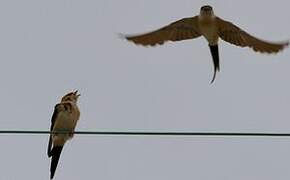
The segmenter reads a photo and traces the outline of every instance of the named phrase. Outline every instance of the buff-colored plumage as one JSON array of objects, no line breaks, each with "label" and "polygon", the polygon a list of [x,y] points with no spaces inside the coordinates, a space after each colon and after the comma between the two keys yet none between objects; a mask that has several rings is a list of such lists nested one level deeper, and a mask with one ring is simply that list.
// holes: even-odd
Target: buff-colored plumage
[{"label": "buff-colored plumage", "polygon": [[[125,36],[126,39],[140,45],[149,46],[161,45],[168,41],[178,41],[192,39],[202,36],[202,30],[197,16],[193,16],[195,17],[186,18],[179,20],[164,27],[155,31],[143,34],[135,35],[129,35]],[[217,36],[229,43],[242,47],[249,47],[258,52],[265,53],[276,53],[282,50],[289,45],[289,42],[285,42],[275,43],[262,40],[251,35],[243,30],[232,23],[224,20],[218,17],[215,17],[215,28],[217,28]]]},{"label": "buff-colored plumage", "polygon": [[210,49],[213,61],[214,67],[214,74],[212,82],[215,80],[216,72],[220,70],[219,63],[218,40],[221,39],[229,43],[242,47],[248,47],[253,49],[254,51],[262,53],[276,53],[282,50],[289,45],[289,42],[282,42],[278,43],[265,41],[255,37],[246,32],[232,23],[224,20],[214,15],[213,10],[211,6],[206,5],[206,6],[201,7],[200,14],[197,16],[182,19],[168,25],[155,31],[143,34],[135,35],[123,35],[126,39],[140,45],[146,46],[150,46],[161,45],[168,41],[179,41],[197,38],[203,36],[208,42]]},{"label": "buff-colored plumage", "polygon": [[253,49],[255,51],[263,53],[276,53],[282,50],[287,46],[289,45],[289,42],[283,42],[277,43],[269,42],[262,40],[259,39],[251,35],[243,30],[232,23],[221,19],[221,18],[216,17],[216,21],[218,26],[218,33],[219,37],[225,41],[238,46],[243,47],[249,47]]},{"label": "buff-colored plumage", "polygon": [[158,44],[161,45],[165,42],[168,41],[177,41],[196,38],[202,35],[197,27],[198,22],[198,18],[196,15],[195,17],[189,18],[185,18],[170,24],[158,30],[148,33],[141,35],[126,36],[126,37],[129,41],[133,41],[136,44],[138,44],[146,46],[148,45],[153,46]]},{"label": "buff-colored plumage", "polygon": [[49,138],[48,148],[47,151],[48,157],[51,157],[51,166],[50,171],[51,173],[50,178],[52,179],[54,176],[57,165],[64,145],[65,145],[66,141],[73,137],[74,130],[78,121],[80,116],[80,112],[78,107],[77,105],[77,101],[79,96],[78,91],[77,91],[66,94],[63,98],[62,96],[61,102],[56,105],[55,106],[53,115],[51,121],[51,126],[50,130],[52,133]]}]

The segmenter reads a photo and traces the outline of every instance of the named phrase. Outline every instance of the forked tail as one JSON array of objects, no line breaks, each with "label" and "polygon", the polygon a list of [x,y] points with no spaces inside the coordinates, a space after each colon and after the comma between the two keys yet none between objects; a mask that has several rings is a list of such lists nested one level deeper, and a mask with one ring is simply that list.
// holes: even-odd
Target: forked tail
[{"label": "forked tail", "polygon": [[211,85],[213,83],[216,77],[217,70],[218,71],[220,71],[219,56],[218,45],[209,45],[213,61],[214,69],[214,73],[213,77],[211,81]]},{"label": "forked tail", "polygon": [[51,162],[50,173],[51,171],[50,178],[51,179],[53,179],[58,163],[63,147],[64,146],[55,146],[51,151],[51,155],[52,157]]}]

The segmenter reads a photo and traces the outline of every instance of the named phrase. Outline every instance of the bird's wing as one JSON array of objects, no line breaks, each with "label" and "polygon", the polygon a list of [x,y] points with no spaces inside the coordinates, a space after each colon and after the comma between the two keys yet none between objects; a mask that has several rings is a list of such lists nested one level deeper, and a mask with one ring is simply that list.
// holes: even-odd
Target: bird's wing
[{"label": "bird's wing", "polygon": [[287,46],[289,45],[289,42],[274,43],[261,40],[249,34],[235,25],[230,22],[224,20],[220,18],[216,17],[218,27],[218,31],[219,35],[223,40],[235,45],[243,47],[249,47],[256,51],[263,53],[276,53],[282,50]]},{"label": "bird's wing", "polygon": [[185,18],[182,19],[172,23],[162,28],[155,31],[139,35],[124,35],[124,37],[128,40],[133,42],[136,44],[138,44],[146,46],[148,45],[153,46],[158,44],[161,45],[165,42],[168,41],[179,41],[183,40],[196,38],[200,36],[201,36],[201,34],[198,27],[198,18],[196,15],[195,17]]},{"label": "bird's wing", "polygon": [[[59,108],[60,104],[56,104],[54,108],[54,111],[52,116],[51,123],[50,131],[52,131],[55,123],[55,121],[59,112]],[[47,151],[48,157],[51,157],[52,141],[51,135],[50,134],[49,140],[48,147]]]}]

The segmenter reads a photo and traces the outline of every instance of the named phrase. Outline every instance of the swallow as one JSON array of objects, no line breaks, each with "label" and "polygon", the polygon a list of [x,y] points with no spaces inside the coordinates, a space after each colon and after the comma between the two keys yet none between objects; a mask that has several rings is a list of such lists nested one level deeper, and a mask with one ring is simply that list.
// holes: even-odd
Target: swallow
[{"label": "swallow", "polygon": [[58,163],[63,147],[67,140],[71,139],[73,136],[74,130],[78,121],[80,116],[80,112],[78,107],[77,105],[77,101],[80,95],[77,90],[76,92],[71,92],[62,97],[61,102],[55,105],[55,106],[51,121],[50,134],[47,152],[48,157],[51,158],[50,175],[50,179],[53,179]]},{"label": "swallow", "polygon": [[136,44],[146,46],[150,46],[161,45],[168,41],[179,41],[198,38],[198,37],[203,36],[207,40],[210,50],[213,62],[214,68],[214,73],[212,78],[211,83],[213,83],[215,79],[217,71],[220,71],[219,53],[218,42],[219,38],[229,43],[242,47],[248,47],[252,49],[256,52],[265,53],[276,53],[282,50],[289,45],[289,41],[281,42],[271,42],[259,39],[251,35],[237,26],[230,22],[222,19],[215,15],[212,7],[208,5],[200,7],[200,12],[197,16],[185,18],[172,23],[159,29],[145,34],[129,35],[119,34],[124,38],[135,43]]}]

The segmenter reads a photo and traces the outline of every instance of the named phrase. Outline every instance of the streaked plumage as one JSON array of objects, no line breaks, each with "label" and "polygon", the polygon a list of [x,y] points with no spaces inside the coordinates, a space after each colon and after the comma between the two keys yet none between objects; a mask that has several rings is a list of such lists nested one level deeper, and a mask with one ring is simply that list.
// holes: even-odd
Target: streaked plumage
[{"label": "streaked plumage", "polygon": [[[49,138],[48,148],[47,151],[48,157],[51,157],[50,178],[53,179],[55,172],[60,156],[61,152],[66,141],[73,137],[73,133],[80,116],[80,112],[78,107],[77,104],[76,105],[79,96],[78,91],[77,91],[66,94],[63,98],[62,98],[60,103],[56,104],[53,115],[51,121],[51,125],[50,130],[52,133]],[[61,132],[63,131],[66,133],[53,133],[56,132]]]},{"label": "streaked plumage", "polygon": [[161,45],[168,41],[178,41],[192,39],[204,36],[208,42],[210,47],[216,46],[216,48],[210,48],[213,59],[214,65],[214,76],[212,82],[215,80],[216,71],[219,71],[219,60],[217,48],[219,38],[220,38],[229,43],[242,47],[251,47],[254,51],[264,53],[276,53],[282,50],[289,45],[289,42],[285,42],[275,43],[262,40],[255,37],[249,34],[235,25],[216,16],[214,14],[213,10],[211,6],[206,5],[201,7],[200,14],[197,16],[182,19],[172,23],[164,27],[154,31],[148,33],[136,35],[123,35],[126,39],[140,45],[149,46]]}]

